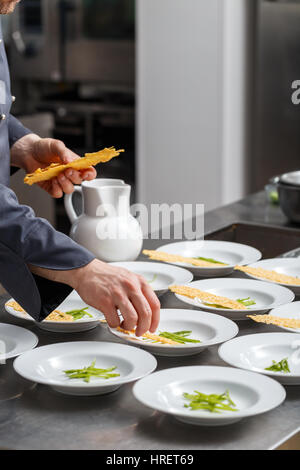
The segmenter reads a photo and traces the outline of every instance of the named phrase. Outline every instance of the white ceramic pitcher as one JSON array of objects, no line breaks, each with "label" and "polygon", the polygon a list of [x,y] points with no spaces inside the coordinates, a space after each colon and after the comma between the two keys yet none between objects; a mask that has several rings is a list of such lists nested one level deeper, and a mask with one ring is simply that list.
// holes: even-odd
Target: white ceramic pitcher
[{"label": "white ceramic pitcher", "polygon": [[122,180],[114,179],[105,179],[101,178],[90,181],[83,182],[81,186],[75,186],[74,191],[82,194],[83,200],[83,213],[78,217],[72,203],[72,194],[65,195],[64,201],[66,211],[72,224],[70,234],[71,238],[88,249],[98,258],[104,261],[110,262],[115,261],[126,261],[135,260],[138,256],[141,250],[143,241],[142,231],[140,226],[136,219],[130,214],[130,197],[131,187]]}]

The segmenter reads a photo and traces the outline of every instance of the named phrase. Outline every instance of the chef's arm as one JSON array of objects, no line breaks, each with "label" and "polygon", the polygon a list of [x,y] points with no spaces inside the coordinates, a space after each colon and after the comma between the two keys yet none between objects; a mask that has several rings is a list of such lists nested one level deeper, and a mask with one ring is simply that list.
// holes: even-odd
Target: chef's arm
[{"label": "chef's arm", "polygon": [[[23,137],[32,133],[33,132],[28,129],[16,118],[13,115],[9,114],[8,119],[8,132],[9,142],[10,148],[12,148],[14,144],[18,141]],[[21,166],[12,162],[11,173],[12,174],[16,172]]]},{"label": "chef's arm", "polygon": [[103,312],[109,325],[114,328],[120,326],[120,319],[118,314],[118,310],[120,311],[124,320],[122,327],[129,331],[136,327],[136,335],[142,335],[148,330],[155,332],[158,326],[160,311],[160,304],[154,292],[144,278],[119,267],[115,267],[95,259],[88,264],[77,269],[56,271],[29,265],[30,270],[37,275],[48,279],[49,280],[72,286],[86,303]]},{"label": "chef's arm", "polygon": [[78,245],[65,235],[55,230],[46,220],[36,217],[32,209],[19,204],[14,192],[0,183],[0,282],[10,294],[30,315],[38,321],[42,320],[65,299],[72,290],[72,287],[66,284],[46,279],[31,273],[27,264],[31,264],[54,270],[70,270],[86,265],[95,258],[89,251]]},{"label": "chef's arm", "polygon": [[143,278],[124,269],[114,267],[95,259],[90,252],[77,244],[65,235],[55,230],[46,220],[35,217],[34,213],[31,208],[19,204],[13,191],[0,183],[0,282],[15,300],[37,321],[41,321],[63,301],[74,287],[83,300],[103,312],[110,326],[118,326],[120,322],[118,314],[119,309],[125,321],[123,326],[127,329],[131,329],[137,326],[137,334],[141,334],[148,329],[154,332],[158,325],[160,305],[155,293]]},{"label": "chef's arm", "polygon": [[25,136],[25,135],[32,134],[32,131],[27,128],[16,118],[11,114],[9,114],[8,119],[8,134],[10,147],[12,147],[16,141]]}]

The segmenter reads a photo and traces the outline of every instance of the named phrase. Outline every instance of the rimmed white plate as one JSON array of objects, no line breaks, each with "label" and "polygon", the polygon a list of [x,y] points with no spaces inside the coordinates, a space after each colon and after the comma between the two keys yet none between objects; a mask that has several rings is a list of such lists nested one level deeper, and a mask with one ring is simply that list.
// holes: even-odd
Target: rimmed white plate
[{"label": "rimmed white plate", "polygon": [[[44,346],[24,354],[14,361],[14,370],[25,379],[41,384],[47,385],[59,392],[70,395],[79,395],[83,396],[98,395],[109,393],[116,390],[122,385],[136,380],[152,372],[157,367],[157,361],[152,355],[145,351],[126,345],[116,343],[104,342],[76,342],[60,343]],[[116,366],[115,372],[121,376],[109,379],[93,378],[89,383],[84,382],[83,379],[69,379],[63,371],[73,369],[80,369],[88,366],[96,359],[96,368],[108,368]]]},{"label": "rimmed white plate", "polygon": [[[297,334],[278,332],[280,333],[261,333],[242,336],[235,338],[220,346],[218,351],[219,355],[224,361],[233,366],[240,368],[254,371],[271,377],[286,385],[300,385],[300,340]],[[287,357],[291,373],[268,371],[264,369],[271,366],[273,361],[279,362]]]},{"label": "rimmed white plate", "polygon": [[[214,426],[234,423],[244,418],[264,413],[278,406],[284,401],[286,393],[283,387],[277,382],[260,374],[227,367],[207,366],[190,366],[167,369],[155,373],[150,376],[138,381],[133,388],[133,392],[137,400],[151,408],[172,415],[180,421],[190,424],[209,426]],[[223,411],[219,413],[213,413],[206,410],[191,410],[183,406],[188,403],[183,397],[183,393],[192,393],[196,390],[206,394],[221,394],[228,390],[231,398],[235,403],[238,411]]]},{"label": "rimmed white plate", "polygon": [[224,241],[199,240],[197,241],[186,241],[168,244],[159,247],[156,251],[163,251],[171,254],[175,254],[188,257],[201,257],[210,258],[227,264],[224,266],[199,267],[184,263],[169,263],[188,268],[196,277],[216,277],[229,275],[237,264],[242,265],[253,263],[260,259],[262,255],[260,251],[252,247],[242,244]]},{"label": "rimmed white plate", "polygon": [[188,343],[177,345],[173,345],[154,343],[150,340],[142,337],[138,338],[134,335],[130,336],[121,332],[116,329],[109,329],[112,333],[130,344],[138,346],[156,355],[163,356],[188,356],[198,354],[208,347],[214,345],[219,344],[232,338],[238,334],[238,326],[233,322],[221,316],[209,313],[182,309],[161,309],[160,323],[158,328],[156,334],[163,331],[173,332],[180,331],[192,331],[191,335],[187,338],[200,340],[200,343]]},{"label": "rimmed white plate", "polygon": [[25,322],[35,323],[40,329],[52,332],[68,333],[86,331],[94,328],[98,326],[100,320],[105,318],[102,313],[92,307],[87,305],[80,297],[74,290],[56,309],[66,312],[71,310],[80,309],[88,306],[87,312],[93,317],[86,316],[81,319],[71,322],[64,321],[58,322],[46,320],[41,322],[37,322],[28,314],[24,312],[19,312],[7,305],[10,302],[15,300],[11,298],[5,303],[5,310],[13,316]]},{"label": "rimmed white plate", "polygon": [[[261,268],[278,272],[278,273],[300,278],[300,264],[299,259],[291,258],[273,258],[259,261],[248,266],[250,267],[257,268]],[[292,290],[296,295],[300,295],[300,285],[281,283],[276,282],[265,279],[246,273],[243,273],[248,277],[275,284],[284,286]]]},{"label": "rimmed white plate", "polygon": [[[300,301],[296,301],[288,304],[286,304],[271,310],[268,315],[276,316],[282,318],[300,319]],[[300,333],[300,328],[296,329],[295,328],[291,328],[283,327],[276,325],[277,327],[286,331],[289,331],[293,333]]]},{"label": "rimmed white plate", "polygon": [[186,285],[220,296],[227,297],[234,300],[249,298],[257,303],[249,307],[245,310],[238,310],[214,307],[203,303],[200,299],[194,299],[181,295],[175,294],[177,298],[186,303],[202,309],[208,311],[214,312],[234,320],[247,320],[247,314],[263,313],[280,305],[292,302],[295,296],[292,291],[284,287],[278,285],[260,281],[236,278],[215,278],[203,280],[194,281]]},{"label": "rimmed white plate", "polygon": [[32,349],[38,344],[38,337],[33,333],[24,328],[17,326],[8,324],[0,323],[0,365],[6,360],[11,358],[16,357],[23,353]]},{"label": "rimmed white plate", "polygon": [[186,269],[168,264],[153,262],[141,262],[138,261],[134,262],[115,262],[110,264],[128,269],[130,271],[143,276],[159,297],[161,295],[167,291],[169,286],[173,284],[190,282],[193,278],[193,274]]}]

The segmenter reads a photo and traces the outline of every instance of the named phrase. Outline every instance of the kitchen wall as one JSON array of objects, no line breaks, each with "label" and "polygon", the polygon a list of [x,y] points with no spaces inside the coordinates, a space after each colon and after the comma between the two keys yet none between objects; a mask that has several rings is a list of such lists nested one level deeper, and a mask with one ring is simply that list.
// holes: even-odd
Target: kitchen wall
[{"label": "kitchen wall", "polygon": [[137,5],[137,96],[138,100],[137,149],[137,170],[138,200],[146,204],[155,203],[204,203],[207,210],[243,197],[247,190],[246,177],[249,146],[251,111],[250,102],[253,28],[256,1],[240,0],[150,0],[138,0]]}]

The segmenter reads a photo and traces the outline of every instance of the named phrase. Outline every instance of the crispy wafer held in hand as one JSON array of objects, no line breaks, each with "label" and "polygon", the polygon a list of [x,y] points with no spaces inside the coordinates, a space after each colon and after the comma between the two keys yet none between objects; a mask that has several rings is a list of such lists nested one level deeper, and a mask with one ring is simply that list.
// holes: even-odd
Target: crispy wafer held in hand
[{"label": "crispy wafer held in hand", "polygon": [[268,270],[261,268],[257,268],[246,266],[235,266],[234,270],[238,270],[260,278],[268,280],[279,283],[294,285],[300,285],[300,279],[295,277],[284,274],[279,273],[273,270]]},{"label": "crispy wafer held in hand", "polygon": [[210,267],[223,266],[224,268],[225,263],[210,262],[193,258],[191,257],[186,257],[179,255],[172,254],[160,251],[152,250],[143,250],[143,254],[147,255],[152,260],[168,262],[174,263],[179,262],[190,264],[194,266],[203,267]]},{"label": "crispy wafer held in hand", "polygon": [[54,163],[43,169],[41,168],[37,169],[34,173],[27,174],[24,179],[24,183],[30,185],[44,181],[46,181],[58,176],[62,172],[69,168],[72,168],[76,170],[83,170],[96,165],[99,163],[103,163],[107,162],[113,158],[119,156],[120,153],[125,151],[122,149],[117,151],[114,147],[110,147],[94,153],[86,153],[84,157],[76,159],[66,164]]},{"label": "crispy wafer held in hand", "polygon": [[206,303],[216,304],[230,309],[239,310],[246,310],[246,307],[242,304],[234,300],[224,297],[219,296],[194,288],[186,286],[175,285],[168,287],[172,292],[192,298],[198,298]]},{"label": "crispy wafer held in hand", "polygon": [[249,318],[259,323],[270,324],[282,327],[298,329],[300,329],[300,319],[294,319],[278,317],[265,314],[267,315],[247,315]]}]

